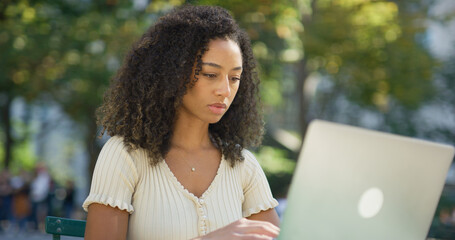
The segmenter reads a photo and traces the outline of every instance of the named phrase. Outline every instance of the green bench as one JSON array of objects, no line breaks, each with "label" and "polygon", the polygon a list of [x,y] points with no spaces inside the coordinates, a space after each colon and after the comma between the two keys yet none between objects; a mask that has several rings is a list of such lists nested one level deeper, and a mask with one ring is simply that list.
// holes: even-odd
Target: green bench
[{"label": "green bench", "polygon": [[68,219],[59,217],[47,216],[45,223],[45,229],[46,233],[53,235],[53,240],[60,240],[60,236],[65,236],[84,237],[86,224],[86,221],[82,220]]}]

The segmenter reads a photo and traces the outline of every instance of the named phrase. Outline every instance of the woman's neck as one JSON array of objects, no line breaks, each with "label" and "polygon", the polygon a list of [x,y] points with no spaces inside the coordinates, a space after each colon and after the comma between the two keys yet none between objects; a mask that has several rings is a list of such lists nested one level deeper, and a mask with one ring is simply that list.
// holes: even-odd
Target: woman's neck
[{"label": "woman's neck", "polygon": [[183,119],[177,119],[177,120],[174,126],[172,139],[171,140],[171,148],[176,147],[188,151],[195,151],[209,148],[214,147],[212,143],[209,136],[208,123],[204,123],[201,121],[186,121]]}]

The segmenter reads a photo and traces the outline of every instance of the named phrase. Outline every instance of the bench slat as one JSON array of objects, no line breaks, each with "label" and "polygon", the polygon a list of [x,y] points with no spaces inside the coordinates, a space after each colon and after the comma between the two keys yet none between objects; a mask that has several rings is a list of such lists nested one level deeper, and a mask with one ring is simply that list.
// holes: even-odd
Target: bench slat
[{"label": "bench slat", "polygon": [[80,220],[71,219],[49,216],[46,217],[45,227],[46,233],[57,235],[67,236],[84,237],[86,224],[86,221]]}]

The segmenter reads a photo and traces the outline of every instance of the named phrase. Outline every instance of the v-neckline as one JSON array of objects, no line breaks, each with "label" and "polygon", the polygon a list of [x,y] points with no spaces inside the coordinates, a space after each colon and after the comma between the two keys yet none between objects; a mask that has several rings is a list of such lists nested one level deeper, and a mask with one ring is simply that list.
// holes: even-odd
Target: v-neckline
[{"label": "v-neckline", "polygon": [[171,183],[172,181],[176,187],[182,192],[191,198],[195,199],[196,200],[205,199],[210,193],[219,180],[218,180],[223,171],[221,170],[224,168],[225,162],[224,156],[222,155],[216,174],[212,181],[208,187],[202,194],[200,197],[197,196],[184,187],[183,185],[177,178],[172,171],[164,159],[162,162],[164,164],[162,164],[164,168],[166,173],[170,179]]}]

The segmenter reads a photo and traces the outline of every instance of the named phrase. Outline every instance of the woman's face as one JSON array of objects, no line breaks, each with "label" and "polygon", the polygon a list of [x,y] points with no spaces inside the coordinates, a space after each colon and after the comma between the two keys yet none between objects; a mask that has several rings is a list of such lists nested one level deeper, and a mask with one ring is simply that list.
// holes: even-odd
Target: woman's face
[{"label": "woman's face", "polygon": [[[229,108],[238,90],[242,71],[242,58],[241,51],[237,43],[231,40],[219,39],[209,41],[208,49],[202,57],[201,71],[199,72],[198,79],[192,88],[188,89],[183,98],[182,106],[179,110],[179,118],[184,118],[188,120],[194,119],[206,123],[214,123],[218,122]],[[193,77],[195,70],[193,67]]]}]

